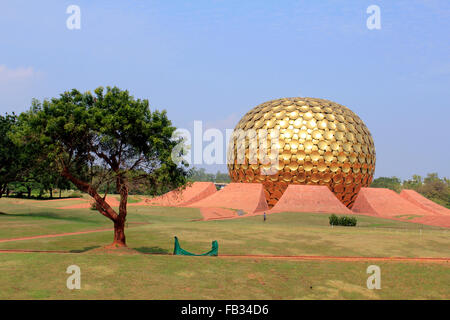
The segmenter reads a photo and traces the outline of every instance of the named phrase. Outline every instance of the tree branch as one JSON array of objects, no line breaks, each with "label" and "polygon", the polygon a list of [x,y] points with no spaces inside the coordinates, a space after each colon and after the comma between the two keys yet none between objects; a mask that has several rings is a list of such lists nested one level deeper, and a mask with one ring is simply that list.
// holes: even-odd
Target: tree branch
[{"label": "tree branch", "polygon": [[77,186],[80,190],[85,192],[89,194],[96,202],[97,206],[96,206],[100,213],[111,219],[112,221],[116,221],[118,219],[118,215],[105,200],[98,194],[96,190],[87,183],[78,179],[71,174],[67,167],[64,167],[63,172],[62,170],[61,175],[69,180]]}]

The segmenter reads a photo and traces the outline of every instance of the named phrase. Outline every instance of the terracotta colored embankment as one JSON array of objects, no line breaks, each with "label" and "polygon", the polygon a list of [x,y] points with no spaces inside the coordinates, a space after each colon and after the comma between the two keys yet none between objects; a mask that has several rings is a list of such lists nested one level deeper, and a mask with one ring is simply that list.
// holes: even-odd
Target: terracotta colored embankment
[{"label": "terracotta colored embankment", "polygon": [[213,194],[217,191],[214,183],[210,182],[195,182],[180,191],[176,190],[171,191],[161,196],[151,199],[147,200],[147,204],[158,206],[186,206],[193,203],[203,199]]},{"label": "terracotta colored embankment", "polygon": [[450,215],[450,210],[424,197],[420,194],[413,190],[402,190],[400,194],[401,197],[407,200],[415,205],[424,209],[440,215]]},{"label": "terracotta colored embankment", "polygon": [[449,228],[450,226],[450,215],[446,214],[438,214],[433,211],[424,209],[424,206],[420,206],[391,190],[382,188],[362,188],[358,196],[352,209],[354,213],[376,216],[396,220]]},{"label": "terracotta colored embankment", "polygon": [[353,213],[337,199],[335,195],[331,192],[327,186],[303,185],[296,185],[290,184],[280,199],[270,211],[270,213],[281,212],[299,212],[322,213],[351,214]]},{"label": "terracotta colored embankment", "polygon": [[413,215],[426,216],[433,215],[433,213],[418,206],[405,199],[395,192],[389,189],[381,188],[361,188],[357,198],[352,208],[353,212],[389,218],[391,218],[402,215]]},{"label": "terracotta colored embankment", "polygon": [[202,200],[189,205],[189,207],[202,208],[225,208],[241,210],[247,213],[253,213],[268,210],[268,208],[264,193],[263,185],[258,183],[230,183],[219,191]]}]

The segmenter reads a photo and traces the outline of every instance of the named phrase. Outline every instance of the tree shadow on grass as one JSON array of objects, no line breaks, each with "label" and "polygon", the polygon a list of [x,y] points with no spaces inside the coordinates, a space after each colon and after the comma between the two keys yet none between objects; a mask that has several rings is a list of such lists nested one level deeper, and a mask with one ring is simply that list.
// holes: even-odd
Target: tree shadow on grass
[{"label": "tree shadow on grass", "polygon": [[47,197],[32,195],[29,197],[25,195],[19,196],[21,195],[14,194],[12,194],[3,198],[8,199],[16,199],[35,200],[43,200],[41,201],[56,200],[75,199],[79,198],[82,196],[80,195],[75,196],[51,197]]},{"label": "tree shadow on grass", "polygon": [[153,247],[146,247],[132,248],[135,250],[142,253],[162,254],[168,254],[169,252],[168,250],[155,246]]},{"label": "tree shadow on grass", "polygon": [[71,250],[68,252],[73,253],[84,253],[84,252],[98,248],[100,248],[100,246],[88,246],[90,247],[86,247],[82,249],[79,249]]},{"label": "tree shadow on grass", "polygon": [[11,217],[25,217],[43,219],[41,218],[59,220],[64,220],[74,222],[96,222],[91,218],[89,217],[71,216],[64,215],[51,212],[46,212],[24,213],[6,213],[0,212],[1,215],[3,215]]}]

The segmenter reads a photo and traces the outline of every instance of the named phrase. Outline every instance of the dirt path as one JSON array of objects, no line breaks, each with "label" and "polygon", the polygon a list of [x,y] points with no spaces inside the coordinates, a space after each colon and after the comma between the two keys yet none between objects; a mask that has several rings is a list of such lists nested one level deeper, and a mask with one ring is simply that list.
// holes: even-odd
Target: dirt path
[{"label": "dirt path", "polygon": [[[236,255],[222,254],[216,258],[225,258],[264,259],[285,260],[308,261],[328,261],[351,262],[387,261],[388,262],[410,262],[433,263],[450,263],[450,257],[444,258],[422,257],[417,258],[399,257],[377,257],[345,256],[341,257],[337,256],[288,256],[266,255]],[[0,253],[49,253],[72,254],[76,254],[77,252],[54,250],[38,250],[16,249],[0,249]],[[143,253],[149,255],[164,255],[173,256],[170,254],[163,254]]]}]

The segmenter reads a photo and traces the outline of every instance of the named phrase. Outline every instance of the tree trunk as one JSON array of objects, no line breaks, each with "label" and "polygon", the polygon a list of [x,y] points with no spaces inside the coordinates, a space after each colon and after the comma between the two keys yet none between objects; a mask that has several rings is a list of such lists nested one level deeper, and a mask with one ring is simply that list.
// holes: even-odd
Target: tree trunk
[{"label": "tree trunk", "polygon": [[80,180],[75,177],[69,172],[67,168],[64,168],[61,175],[71,181],[76,187],[82,191],[87,192],[95,200],[98,205],[97,209],[98,209],[101,214],[115,222],[118,216],[117,214],[101,196],[97,192],[92,186],[85,182]]},{"label": "tree trunk", "polygon": [[114,240],[112,244],[112,246],[121,247],[126,247],[125,227],[125,220],[118,217],[118,221],[114,221]]},{"label": "tree trunk", "polygon": [[127,212],[128,187],[127,180],[120,176],[117,179],[117,183],[116,187],[120,194],[119,214],[116,219],[114,223],[115,232],[114,235],[114,240],[113,245],[120,246],[126,246],[125,235],[125,224]]},{"label": "tree trunk", "polygon": [[3,194],[4,193],[6,188],[6,184],[2,185],[0,185],[0,198],[2,198]]},{"label": "tree trunk", "polygon": [[77,186],[80,190],[88,193],[95,200],[97,205],[97,209],[101,214],[110,219],[114,222],[114,240],[112,244],[106,247],[112,248],[119,247],[126,247],[125,230],[126,210],[126,206],[128,191],[126,187],[121,193],[121,202],[118,215],[110,206],[97,192],[92,186],[85,182],[80,180],[75,177],[69,172],[67,168],[64,168],[61,174],[68,179]]},{"label": "tree trunk", "polygon": [[50,195],[50,199],[54,198],[53,197],[53,192],[52,188],[49,189]]},{"label": "tree trunk", "polygon": [[59,196],[60,200],[62,196],[61,192],[62,193],[61,189],[59,189]]},{"label": "tree trunk", "polygon": [[6,189],[6,195],[8,198],[10,194],[10,190],[8,186]]},{"label": "tree trunk", "polygon": [[31,198],[31,191],[32,191],[31,187],[25,187],[27,188],[27,192],[28,198]]}]

